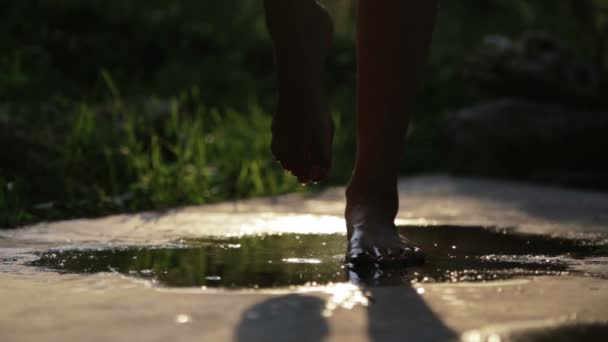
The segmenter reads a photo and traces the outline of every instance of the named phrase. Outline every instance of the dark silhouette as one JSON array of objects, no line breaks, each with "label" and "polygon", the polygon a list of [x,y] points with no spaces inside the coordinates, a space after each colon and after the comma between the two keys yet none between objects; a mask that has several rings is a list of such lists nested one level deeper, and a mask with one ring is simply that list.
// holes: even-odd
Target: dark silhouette
[{"label": "dark silhouette", "polygon": [[[367,321],[367,333],[370,341],[452,341],[458,336],[432,311],[418,292],[408,284],[404,286],[404,280],[400,274],[391,274],[376,270],[351,270],[347,278],[354,284],[368,297],[369,303],[366,311]],[[237,327],[234,338],[237,342],[252,341],[306,341],[313,342],[326,340],[331,332],[329,322],[331,318],[323,316],[325,301],[315,295],[301,294],[291,294],[274,297],[254,305],[244,312]],[[332,332],[334,336],[345,333],[339,328]],[[339,310],[334,313],[340,315]]]},{"label": "dark silhouette", "polygon": [[[357,153],[356,164],[346,192],[347,204],[345,213],[349,245],[347,257],[352,263],[418,263],[424,260],[422,251],[398,234],[394,222],[398,207],[397,182],[399,165],[409,121],[409,115],[428,52],[438,6],[438,0],[412,1],[386,0],[381,2],[360,0],[358,7],[357,54],[358,77],[357,96]],[[294,174],[303,183],[319,181],[330,171],[333,128],[323,77],[323,65],[333,36],[333,25],[327,12],[314,0],[265,0],[268,27],[274,44],[279,86],[278,107],[273,119],[272,153],[284,168]]]},{"label": "dark silhouette", "polygon": [[292,294],[275,297],[257,304],[246,310],[242,316],[235,335],[235,341],[241,342],[272,341],[304,341],[315,342],[325,340],[329,332],[328,324],[322,314],[325,304],[323,300],[317,297],[297,294]]}]

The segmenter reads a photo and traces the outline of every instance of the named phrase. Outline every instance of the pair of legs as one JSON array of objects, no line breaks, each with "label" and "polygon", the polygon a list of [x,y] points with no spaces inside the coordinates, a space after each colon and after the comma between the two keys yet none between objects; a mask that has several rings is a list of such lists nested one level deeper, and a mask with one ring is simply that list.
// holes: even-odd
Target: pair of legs
[{"label": "pair of legs", "polygon": [[[358,0],[357,54],[357,155],[355,169],[346,191],[347,203],[345,214],[349,241],[348,258],[355,263],[414,262],[421,261],[423,257],[420,251],[397,233],[394,221],[398,208],[397,182],[399,165],[403,150],[411,109],[428,52],[439,0]],[[273,139],[271,149],[276,159],[302,182],[318,181],[327,176],[331,166],[333,127],[323,76],[324,63],[332,40],[333,26],[329,14],[314,0],[264,0],[268,27],[274,44],[279,86],[279,100],[272,127]]]}]

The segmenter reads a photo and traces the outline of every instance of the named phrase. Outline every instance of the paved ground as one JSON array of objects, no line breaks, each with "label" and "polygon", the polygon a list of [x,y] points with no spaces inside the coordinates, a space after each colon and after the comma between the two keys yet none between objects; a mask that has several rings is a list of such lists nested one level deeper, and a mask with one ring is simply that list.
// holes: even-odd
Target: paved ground
[{"label": "paved ground", "polygon": [[[30,252],[59,246],[157,245],[182,237],[231,234],[280,232],[325,233],[342,232],[343,189],[335,189],[308,198],[292,195],[275,198],[179,209],[167,212],[115,216],[92,220],[77,220],[53,223],[0,232],[0,341],[58,341],[73,340],[96,341],[122,340],[223,341],[300,341],[429,341],[444,340],[497,341],[497,336],[508,337],[508,332],[526,328],[545,330],[558,326],[582,326],[587,323],[608,323],[608,280],[589,277],[532,277],[489,283],[427,284],[411,287],[395,287],[363,289],[347,283],[324,287],[231,292],[190,288],[159,288],[150,283],[113,274],[77,275],[43,272],[21,264],[33,257]],[[566,236],[575,238],[593,236],[608,237],[608,194],[481,180],[474,180],[436,176],[404,179],[400,185],[402,210],[398,218],[400,223],[511,226],[525,232]],[[608,261],[595,266],[606,269]]]}]

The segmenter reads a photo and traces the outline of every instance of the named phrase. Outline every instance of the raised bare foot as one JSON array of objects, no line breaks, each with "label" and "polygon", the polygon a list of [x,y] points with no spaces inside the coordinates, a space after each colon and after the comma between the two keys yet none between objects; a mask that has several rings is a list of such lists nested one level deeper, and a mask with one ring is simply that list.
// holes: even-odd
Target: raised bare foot
[{"label": "raised bare foot", "polygon": [[424,254],[419,248],[398,233],[394,220],[398,206],[398,197],[395,190],[383,192],[357,190],[350,184],[347,193],[347,205],[345,216],[347,225],[348,239],[347,261],[354,267],[372,267],[376,266],[387,267],[412,266],[424,263]]},{"label": "raised bare foot", "polygon": [[292,173],[303,183],[320,180],[327,176],[331,167],[332,155],[333,125],[324,83],[324,64],[333,36],[333,25],[329,14],[315,0],[267,0],[265,3],[269,30],[274,44],[279,83],[279,96],[278,107],[273,118],[271,151],[284,168]]}]

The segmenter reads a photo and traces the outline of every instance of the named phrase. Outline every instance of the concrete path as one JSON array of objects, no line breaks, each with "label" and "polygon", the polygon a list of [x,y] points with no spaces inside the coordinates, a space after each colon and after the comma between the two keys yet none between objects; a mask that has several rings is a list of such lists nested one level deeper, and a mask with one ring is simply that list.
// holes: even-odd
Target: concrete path
[{"label": "concrete path", "polygon": [[[116,274],[75,275],[45,272],[22,264],[36,257],[31,253],[53,247],[102,247],[122,245],[158,245],[183,237],[215,235],[291,232],[320,234],[342,232],[343,189],[331,189],[322,194],[306,197],[294,195],[172,210],[167,212],[112,216],[98,219],[65,221],[0,232],[0,341],[231,341],[432,341],[445,340],[490,341],[509,340],[516,331],[546,331],[558,327],[584,327],[588,324],[608,324],[608,281],[600,278],[564,276],[558,277],[532,277],[486,283],[420,284],[409,287],[390,287],[363,289],[348,283],[319,287],[305,287],[273,290],[225,291],[194,288],[163,288],[146,281],[136,280]],[[433,225],[445,224],[513,227],[524,232],[572,237],[608,237],[608,194],[491,181],[434,176],[403,179],[400,185],[401,210],[397,223]],[[593,266],[608,270],[608,259]]]}]

